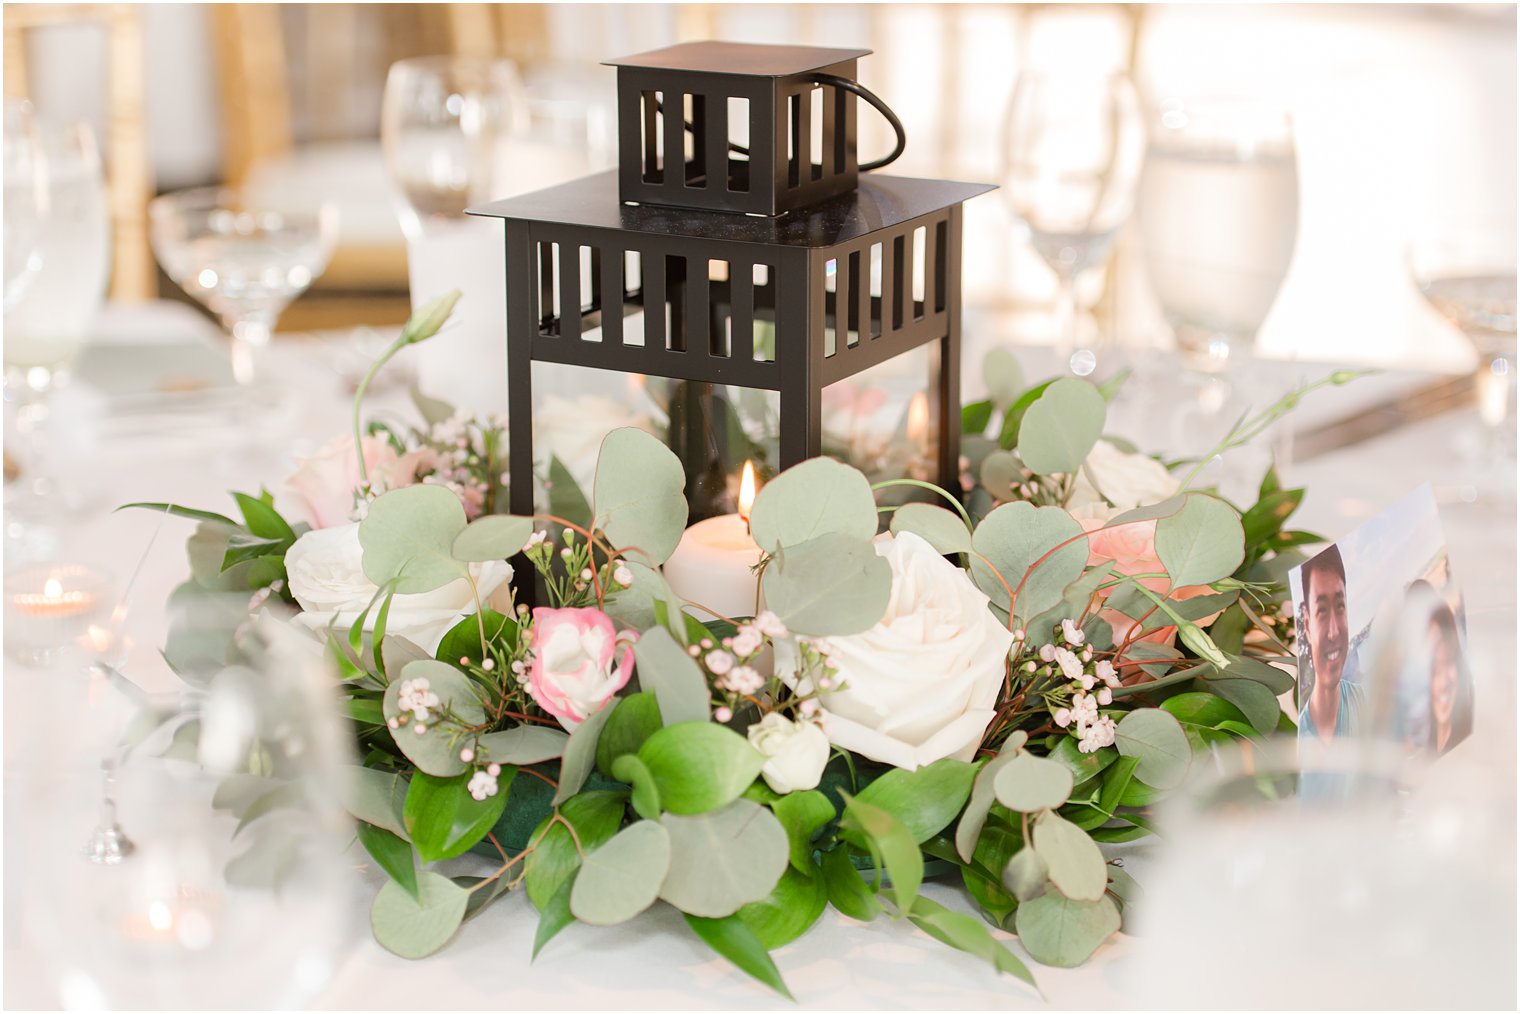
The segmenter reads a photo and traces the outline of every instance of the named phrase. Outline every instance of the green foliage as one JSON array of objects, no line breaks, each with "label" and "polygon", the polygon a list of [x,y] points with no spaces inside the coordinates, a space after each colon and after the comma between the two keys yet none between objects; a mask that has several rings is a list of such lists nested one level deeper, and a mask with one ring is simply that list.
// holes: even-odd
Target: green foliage
[{"label": "green foliage", "polygon": [[448,319],[461,296],[461,290],[455,289],[431,299],[420,309],[414,312],[403,327],[399,342],[404,345],[416,344],[435,336]]},{"label": "green foliage", "polygon": [[536,929],[531,959],[535,959],[544,946],[566,927],[576,921],[569,907],[570,896],[573,890],[574,874],[569,875],[550,898],[546,905],[542,907],[540,919]]},{"label": "green foliage", "polygon": [[744,737],[725,727],[705,722],[685,722],[658,730],[643,743],[637,755],[653,777],[664,809],[674,814],[699,814],[722,808],[739,797],[759,773],[765,759]]},{"label": "green foliage", "polygon": [[1103,895],[1095,901],[1077,901],[1054,892],[1047,893],[1021,904],[1015,916],[1015,924],[1021,943],[1037,961],[1057,967],[1075,967],[1085,961],[1120,928],[1120,917],[1111,899]]},{"label": "green foliage", "polygon": [[425,863],[459,856],[483,839],[503,814],[516,768],[503,768],[498,778],[498,792],[478,801],[465,788],[471,775],[463,774],[448,778],[439,778],[420,771],[413,775],[406,797],[403,817],[412,842]]},{"label": "green foliage", "polygon": [[998,406],[1011,406],[1017,399],[1025,384],[1023,372],[1010,349],[998,346],[989,350],[983,360],[982,369],[991,402]]},{"label": "green foliage", "polygon": [[1024,464],[1039,475],[1075,473],[1101,436],[1106,415],[1106,404],[1101,393],[1091,383],[1073,378],[1062,378],[1051,383],[1027,409],[1018,428],[1018,454]]},{"label": "green foliage", "polygon": [[632,578],[630,586],[617,592],[606,599],[605,611],[608,615],[634,629],[644,631],[661,623],[656,611],[656,605],[662,607],[667,617],[681,615],[682,601],[669,587],[661,573],[635,560],[624,560]]},{"label": "green foliage", "polygon": [[[924,873],[923,858],[912,833],[887,811],[849,797],[845,799],[845,812],[840,826],[842,839],[868,850],[877,869],[884,869],[890,880],[894,899],[899,909],[905,911],[910,909],[921,885]],[[831,884],[831,898],[834,892]]]},{"label": "green foliage", "polygon": [[1054,381],[1046,381],[1023,392],[1013,403],[1005,414],[999,437],[999,446],[1006,451],[1013,451],[1018,443],[1018,439],[1023,420],[1029,409],[1045,392]]},{"label": "green foliage", "polygon": [[1100,851],[1087,833],[1055,812],[1045,811],[1034,821],[1032,846],[1047,866],[1049,881],[1067,898],[1084,901],[1094,901],[1102,897],[1106,884],[1106,866]]},{"label": "green foliage", "polygon": [[429,592],[467,575],[467,565],[452,555],[454,539],[466,528],[466,516],[457,495],[439,485],[421,484],[389,491],[373,501],[358,531],[363,553],[363,572],[376,586],[391,586],[398,595]]},{"label": "green foliage", "polygon": [[640,685],[645,691],[652,691],[658,703],[660,715],[667,726],[687,722],[707,722],[711,715],[709,690],[705,678],[695,662],[664,627],[657,627],[644,634],[634,646]]},{"label": "green foliage", "polygon": [[1010,893],[1022,904],[1042,894],[1049,877],[1049,865],[1037,850],[1026,845],[1013,855],[1003,868],[1002,881]]},{"label": "green foliage", "polygon": [[[400,679],[394,680],[387,688],[384,699],[384,709],[387,720],[402,716],[398,705],[401,682],[424,677],[440,701],[439,711],[447,712],[470,726],[484,723],[485,713],[474,684],[456,668],[437,660],[417,660],[403,667]],[[442,723],[431,726],[421,735],[416,734],[411,725],[405,723],[390,731],[396,745],[424,773],[445,778],[460,774],[468,767],[459,757],[460,743]]]},{"label": "green foliage", "polygon": [[624,427],[612,431],[603,441],[597,462],[593,491],[596,524],[622,552],[652,567],[662,565],[676,547],[687,525],[688,509],[684,492],[685,474],[679,458],[660,440],[638,428]]},{"label": "green foliage", "polygon": [[946,758],[912,771],[894,767],[863,788],[854,800],[857,805],[863,804],[883,810],[908,831],[916,843],[925,841],[949,825],[965,806],[978,770],[978,765]]},{"label": "green foliage", "polygon": [[401,775],[351,765],[345,767],[348,777],[345,787],[344,808],[359,821],[381,828],[407,840],[402,814],[408,783]]},{"label": "green foliage", "polygon": [[890,529],[895,534],[910,532],[922,538],[943,555],[971,552],[972,547],[971,532],[961,518],[954,513],[936,505],[920,503],[909,503],[897,509],[893,514]]},{"label": "green foliage", "polygon": [[476,750],[476,763],[491,761],[506,765],[529,765],[561,757],[568,744],[569,737],[561,730],[541,726],[524,724],[513,728],[485,734],[478,738]]},{"label": "green foliage", "polygon": [[647,690],[617,701],[612,707],[612,711],[596,747],[596,768],[604,774],[611,776],[614,761],[621,756],[635,753],[652,734],[662,727],[660,709],[654,694]]},{"label": "green foliage", "polygon": [[744,972],[788,999],[794,999],[760,939],[744,920],[737,916],[716,919],[699,917],[687,914],[686,921],[696,935],[713,950]]},{"label": "green foliage", "polygon": [[593,925],[608,926],[624,922],[648,908],[656,900],[671,864],[671,841],[665,827],[654,821],[644,820],[623,829],[604,844],[584,857],[570,894],[569,907],[576,919]]},{"label": "green foliage", "polygon": [[611,717],[613,707],[610,702],[597,712],[591,715],[572,731],[563,753],[559,783],[553,802],[556,807],[563,804],[579,791],[594,767],[598,742],[602,729]]},{"label": "green foliage", "polygon": [[658,820],[661,812],[660,797],[656,781],[635,752],[617,757],[612,764],[612,774],[616,779],[632,786],[631,805],[637,814],[647,820]]},{"label": "green foliage", "polygon": [[873,921],[882,911],[881,905],[872,891],[858,873],[850,859],[850,850],[846,847],[840,847],[823,854],[822,861],[823,876],[830,904],[848,917],[865,922]]},{"label": "green foliage", "polygon": [[891,566],[878,555],[870,539],[853,533],[831,532],[786,547],[766,568],[761,582],[767,605],[793,633],[811,636],[840,636],[866,631],[882,618],[891,599]]},{"label": "green foliage", "polygon": [[970,862],[991,808],[996,799],[994,785],[997,774],[1016,757],[1018,753],[1004,753],[991,760],[976,774],[970,794],[957,826],[955,841],[957,853],[964,862]]},{"label": "green foliage", "polygon": [[1020,619],[1038,615],[1059,603],[1066,587],[1082,575],[1088,558],[1088,546],[1080,524],[1065,511],[1055,507],[1036,507],[1026,502],[1013,502],[996,507],[977,527],[971,542],[978,556],[973,559],[971,573],[978,587],[989,596],[994,606],[1005,614],[1010,610],[1010,589],[1018,596],[1012,610]]},{"label": "green foliage", "polygon": [[826,535],[841,535],[868,542],[877,532],[877,513],[874,495],[867,480],[858,470],[825,456],[805,461],[786,470],[764,485],[757,495],[750,517],[751,534],[761,549],[769,553],[800,545]]},{"label": "green foliage", "polygon": [[[597,849],[616,833],[623,818],[626,796],[620,792],[594,790],[577,794],[559,808],[557,817],[552,815],[540,823],[530,840],[533,850],[525,861],[525,883],[529,900],[544,913],[561,886],[568,882],[580,865],[581,855],[577,848],[588,851]],[[574,837],[566,826],[567,822],[574,830]]]},{"label": "green foliage", "polygon": [[1223,500],[1204,494],[1188,494],[1182,510],[1156,521],[1155,550],[1170,577],[1173,587],[1209,584],[1231,575],[1244,560],[1244,535],[1239,514]]},{"label": "green foliage", "polygon": [[994,408],[993,402],[989,400],[983,400],[978,402],[968,404],[962,407],[962,434],[967,435],[979,435],[984,433],[991,420]]},{"label": "green foliage", "polygon": [[660,819],[669,836],[671,852],[670,870],[660,890],[660,897],[688,914],[716,919],[736,913],[745,905],[768,898],[788,866],[788,839],[785,830],[769,810],[750,800],[736,799],[721,809],[692,816],[667,814]]},{"label": "green foliage", "polygon": [[833,805],[823,793],[816,790],[806,790],[778,796],[770,803],[771,809],[788,834],[790,863],[796,871],[807,873],[814,869],[812,840],[816,833],[836,817],[836,812]]},{"label": "green foliage", "polygon": [[464,919],[470,894],[439,873],[424,871],[418,877],[416,898],[395,880],[386,881],[377,895],[371,909],[371,928],[376,939],[384,948],[401,957],[416,959],[434,953],[450,940]]},{"label": "green foliage", "polygon": [[549,468],[549,499],[550,513],[582,528],[586,528],[592,524],[592,509],[585,495],[568,469],[557,456],[551,456]]},{"label": "green foliage", "polygon": [[971,916],[950,910],[926,897],[919,896],[906,914],[912,923],[941,942],[987,961],[999,971],[1011,975],[1032,986],[1036,981],[1026,965],[1004,945],[994,938],[982,922]]},{"label": "green foliage", "polygon": [[1160,789],[1170,789],[1181,783],[1185,777],[1191,760],[1191,749],[1177,719],[1167,712],[1157,708],[1143,708],[1129,712],[1117,723],[1115,744],[1121,755],[1139,758],[1137,776],[1148,785]]},{"label": "green foliage", "polygon": [[452,544],[452,555],[457,561],[478,562],[508,559],[522,550],[534,527],[533,519],[506,515],[487,515],[476,519],[457,535]]},{"label": "green foliage", "polygon": [[786,869],[767,898],[744,905],[738,913],[767,950],[778,948],[798,938],[815,924],[827,906],[828,894],[821,871],[815,865],[804,871],[791,867]]},{"label": "green foliage", "polygon": [[411,844],[391,832],[360,821],[356,827],[357,837],[367,852],[380,868],[415,900],[420,900],[415,856]]},{"label": "green foliage", "polygon": [[1021,752],[1008,759],[995,776],[993,788],[997,801],[1015,812],[1032,813],[1061,807],[1070,796],[1073,786],[1073,775],[1069,768],[1059,762],[1039,757],[1027,752]]}]

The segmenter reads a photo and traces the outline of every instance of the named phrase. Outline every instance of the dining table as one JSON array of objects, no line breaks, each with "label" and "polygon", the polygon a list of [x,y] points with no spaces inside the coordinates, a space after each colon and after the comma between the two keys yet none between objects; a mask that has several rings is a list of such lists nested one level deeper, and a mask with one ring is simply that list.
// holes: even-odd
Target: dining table
[{"label": "dining table", "polygon": [[[383,329],[279,335],[260,365],[269,398],[254,415],[218,404],[220,335],[181,304],[108,305],[70,386],[54,404],[60,457],[86,495],[86,507],[56,524],[55,558],[84,562],[111,575],[118,594],[132,578],[121,629],[127,641],[123,670],[147,689],[170,690],[177,681],[160,656],[170,591],[188,575],[183,543],[191,523],[115,506],[138,501],[167,501],[222,512],[230,506],[227,490],[275,489],[296,459],[349,430],[354,386],[367,360],[394,334]],[[1475,418],[1467,406],[1404,422],[1388,406],[1450,378],[1409,370],[1391,370],[1312,393],[1254,452],[1261,466],[1275,452],[1284,482],[1310,490],[1293,524],[1337,538],[1423,483],[1431,484],[1449,544],[1451,572],[1463,588],[1478,698],[1500,706],[1481,710],[1472,746],[1514,766],[1516,559],[1514,465],[1477,464],[1457,449]],[[678,912],[662,904],[621,927],[572,926],[530,961],[537,914],[524,898],[509,897],[477,917],[442,952],[419,962],[386,951],[370,935],[366,907],[386,876],[356,847],[353,865],[366,890],[357,893],[342,961],[312,1003],[321,1009],[713,1009],[775,1008],[785,1001],[716,956],[685,927]],[[1121,1008],[1135,1004],[1135,984],[1152,972],[1142,935],[1122,931],[1079,968],[1034,967],[1038,990],[893,918],[860,924],[829,908],[814,928],[773,955],[801,1008]],[[1146,451],[1174,452],[1176,406],[1205,388],[1184,379],[1169,351],[1131,351],[1137,368],[1115,399],[1112,415]],[[57,1009],[62,1001],[51,963],[17,900],[25,894],[25,863],[5,862],[4,1002],[7,1008]],[[5,855],[19,855],[26,836],[43,833],[26,819],[19,746],[37,707],[37,686],[57,674],[8,658],[4,665]],[[1243,365],[1209,411],[1219,418],[1265,404],[1295,384],[1318,379],[1349,364],[1261,360]],[[1047,348],[1012,346],[993,321],[968,317],[965,392],[969,400],[983,393],[977,362],[993,346],[1010,347],[1030,380],[1053,374],[1056,361]],[[419,349],[407,350],[380,376],[368,403],[371,410],[404,415]],[[154,374],[189,370],[192,361],[205,363],[204,391],[159,391]],[[929,881],[924,893],[957,911],[974,911],[956,882]],[[207,1005],[239,1006],[206,982]],[[1494,995],[1514,999],[1513,965]],[[1144,870],[1150,847],[1134,848],[1132,869]],[[1016,937],[997,932],[1021,956]]]}]

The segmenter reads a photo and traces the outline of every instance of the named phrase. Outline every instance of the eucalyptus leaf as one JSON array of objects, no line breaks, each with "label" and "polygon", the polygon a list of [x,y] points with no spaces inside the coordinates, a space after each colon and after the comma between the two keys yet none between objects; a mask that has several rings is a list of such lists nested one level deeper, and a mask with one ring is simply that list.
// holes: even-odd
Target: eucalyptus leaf
[{"label": "eucalyptus leaf", "polygon": [[478,738],[476,750],[476,762],[491,761],[506,765],[527,765],[562,757],[568,743],[569,736],[558,729],[536,725],[524,724],[514,728],[485,734]]},{"label": "eucalyptus leaf", "polygon": [[372,502],[359,528],[359,540],[363,550],[362,565],[365,576],[378,587],[392,584],[397,595],[431,592],[468,574],[466,564],[452,557],[453,540],[466,528],[466,515],[456,494],[439,485],[420,484],[389,491]]},{"label": "eucalyptus leaf", "polygon": [[758,775],[766,760],[744,737],[726,727],[706,722],[683,722],[657,731],[644,742],[637,755],[652,775],[665,809],[674,814],[700,814],[723,807],[739,797]]},{"label": "eucalyptus leaf", "polygon": [[989,494],[999,500],[1009,499],[1013,487],[1023,481],[1023,470],[1015,456],[1008,451],[998,450],[990,453],[983,459],[979,472],[980,481]]},{"label": "eucalyptus leaf", "polygon": [[607,598],[604,612],[636,630],[646,630],[660,623],[655,611],[656,602],[662,604],[667,616],[679,615],[684,603],[670,588],[661,573],[636,560],[624,560],[623,564],[629,571],[631,582],[628,587],[616,591]]},{"label": "eucalyptus leaf", "polygon": [[711,716],[710,693],[706,680],[697,664],[665,627],[656,627],[643,635],[634,646],[640,687],[655,694],[664,724],[668,726],[684,722],[707,722]]},{"label": "eucalyptus leaf", "polygon": [[1246,656],[1235,658],[1230,658],[1221,677],[1226,677],[1246,679],[1259,683],[1266,687],[1275,695],[1279,695],[1295,688],[1294,677],[1280,668],[1262,660]]},{"label": "eucalyptus leaf", "polygon": [[675,549],[686,527],[688,507],[684,492],[685,474],[679,458],[662,442],[642,429],[623,427],[612,431],[603,441],[596,466],[593,497],[596,526],[603,530],[614,546],[651,567],[661,565]]},{"label": "eucalyptus leaf", "polygon": [[595,765],[597,747],[601,731],[612,715],[614,704],[608,701],[600,710],[589,716],[572,731],[563,751],[559,783],[552,804],[559,807],[579,791]]},{"label": "eucalyptus leaf", "polygon": [[1180,511],[1156,521],[1155,552],[1169,575],[1173,588],[1207,584],[1230,576],[1244,560],[1244,535],[1239,515],[1234,508],[1220,499],[1201,493],[1191,493]]},{"label": "eucalyptus leaf", "polygon": [[1021,904],[1015,916],[1015,926],[1024,948],[1039,962],[1052,966],[1069,968],[1081,965],[1121,927],[1120,915],[1110,898],[1103,896],[1095,901],[1075,901],[1056,892],[1048,893]]},{"label": "eucalyptus leaf", "polygon": [[995,778],[993,787],[997,801],[1015,812],[1028,813],[1057,809],[1068,800],[1074,784],[1073,775],[1069,768],[1060,763],[1022,751],[1000,768]]},{"label": "eucalyptus leaf", "polygon": [[[387,720],[402,716],[399,706],[400,688],[403,682],[422,678],[428,681],[430,691],[438,696],[440,702],[436,712],[449,712],[468,725],[478,725],[484,723],[485,713],[474,684],[462,673],[451,665],[434,660],[419,660],[408,663],[401,671],[401,678],[392,681],[387,688],[383,703]],[[442,724],[430,725],[422,735],[417,734],[412,725],[403,722],[399,727],[388,731],[401,751],[424,772],[440,777],[451,777],[464,771],[467,766],[459,757],[460,741]]]},{"label": "eucalyptus leaf", "polygon": [[671,864],[672,853],[670,836],[660,822],[644,820],[623,829],[599,848],[585,856],[570,895],[570,909],[576,919],[593,925],[608,926],[624,922],[648,908],[657,898]]},{"label": "eucalyptus leaf", "polygon": [[454,559],[466,562],[479,562],[507,559],[521,552],[534,527],[533,519],[506,515],[487,515],[476,519],[454,538],[452,549]]},{"label": "eucalyptus leaf", "polygon": [[407,840],[402,811],[407,790],[407,782],[401,775],[347,764],[344,769],[347,774],[344,799],[345,809],[359,821],[381,828]]},{"label": "eucalyptus leaf", "polygon": [[867,631],[883,617],[890,601],[892,582],[891,566],[877,554],[871,539],[835,531],[789,547],[766,568],[761,582],[767,604],[792,633],[808,636],[841,636]]},{"label": "eucalyptus leaf", "polygon": [[957,825],[955,838],[956,852],[964,862],[970,862],[992,806],[995,801],[994,781],[999,771],[1013,761],[1018,754],[1016,746],[1013,751],[1000,754],[985,765],[976,775],[968,801]]},{"label": "eucalyptus leaf", "polygon": [[[616,833],[624,815],[626,796],[621,792],[594,790],[577,794],[559,808],[559,820],[552,815],[539,824],[529,842],[532,848],[525,862],[525,883],[530,902],[543,913],[554,897],[580,866],[581,854],[576,847],[588,851],[597,849]],[[575,829],[574,838],[564,825],[567,821]]]},{"label": "eucalyptus leaf", "polygon": [[1018,430],[1018,454],[1024,464],[1038,474],[1075,473],[1101,436],[1106,415],[1106,404],[1101,393],[1089,382],[1068,377],[1054,381],[1026,411]]},{"label": "eucalyptus leaf", "polygon": [[784,471],[762,487],[753,505],[750,517],[751,535],[762,550],[771,553],[805,543],[826,535],[838,535],[869,541],[877,533],[877,513],[874,495],[865,476],[854,468],[826,457],[808,459]]},{"label": "eucalyptus leaf", "polygon": [[1017,595],[1013,613],[1023,619],[1038,615],[1060,603],[1066,587],[1083,574],[1089,556],[1088,547],[1081,525],[1067,512],[1057,507],[1037,507],[1023,501],[1000,505],[984,518],[973,535],[972,577],[996,607],[1007,614],[1010,606],[1009,590]]},{"label": "eucalyptus leaf", "polygon": [[962,519],[951,511],[936,505],[921,503],[909,503],[897,509],[893,514],[890,529],[895,535],[904,532],[910,532],[922,538],[943,555],[969,552],[971,548],[971,533]]},{"label": "eucalyptus leaf", "polygon": [[690,816],[667,814],[660,821],[668,832],[671,850],[670,869],[659,896],[687,914],[717,919],[735,913],[744,905],[767,898],[788,866],[789,849],[786,831],[769,810],[750,800],[736,799],[718,811]]},{"label": "eucalyptus leaf", "polygon": [[1257,733],[1264,736],[1272,734],[1282,713],[1277,697],[1267,686],[1249,679],[1226,679],[1214,678],[1206,681],[1209,688],[1213,693],[1235,705],[1244,714],[1250,726]]},{"label": "eucalyptus leaf", "polygon": [[377,895],[371,909],[371,926],[376,940],[389,951],[405,958],[422,958],[437,951],[451,939],[464,919],[470,894],[440,874],[427,871],[419,874],[416,899],[395,880],[387,880]]},{"label": "eucalyptus leaf", "polygon": [[1032,847],[1026,846],[1014,854],[1002,871],[1002,882],[1020,903],[1026,902],[1041,895],[1049,878],[1049,868],[1045,859]]},{"label": "eucalyptus leaf", "polygon": [[1046,811],[1036,819],[1033,830],[1033,847],[1047,866],[1050,882],[1067,898],[1083,901],[1093,901],[1101,898],[1107,882],[1105,862],[1099,849],[1087,833],[1053,811]]},{"label": "eucalyptus leaf", "polygon": [[1157,789],[1173,788],[1184,780],[1191,760],[1191,749],[1181,726],[1173,715],[1158,708],[1143,708],[1129,712],[1117,723],[1115,744],[1121,755],[1137,757],[1140,762],[1136,774],[1140,780]]}]

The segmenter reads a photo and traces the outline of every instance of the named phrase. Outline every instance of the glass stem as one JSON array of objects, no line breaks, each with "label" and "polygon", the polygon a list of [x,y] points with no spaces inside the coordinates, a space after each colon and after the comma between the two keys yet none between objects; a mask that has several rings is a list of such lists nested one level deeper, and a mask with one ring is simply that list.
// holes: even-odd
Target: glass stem
[{"label": "glass stem", "polygon": [[48,489],[48,447],[50,407],[49,398],[54,382],[49,371],[34,369],[22,376],[15,386],[19,393],[16,417],[17,428],[21,437],[21,463],[26,472],[26,486],[35,495],[44,495]]},{"label": "glass stem", "polygon": [[1484,427],[1484,456],[1491,463],[1502,461],[1507,455],[1505,437],[1511,427],[1510,399],[1514,384],[1512,364],[1507,356],[1499,355],[1481,365],[1475,379],[1475,391],[1479,415]]},{"label": "glass stem", "polygon": [[269,344],[272,336],[272,320],[262,315],[229,321],[227,325],[232,337],[231,360],[235,382],[241,387],[252,384],[256,376],[256,361],[258,352]]},{"label": "glass stem", "polygon": [[1061,274],[1059,278],[1059,291],[1056,308],[1057,347],[1062,365],[1068,365],[1077,348],[1077,300],[1074,278]]}]

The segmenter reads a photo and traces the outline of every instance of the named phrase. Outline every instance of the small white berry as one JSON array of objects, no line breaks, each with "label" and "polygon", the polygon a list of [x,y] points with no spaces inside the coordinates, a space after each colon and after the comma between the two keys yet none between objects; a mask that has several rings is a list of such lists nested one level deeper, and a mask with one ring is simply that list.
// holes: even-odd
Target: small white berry
[{"label": "small white berry", "polygon": [[482,670],[489,672],[495,670],[495,663],[494,659],[488,658],[482,662]]},{"label": "small white berry", "polygon": [[468,763],[472,762],[474,758],[474,752],[470,747],[465,747],[460,751],[459,758],[461,762]]},{"label": "small white berry", "polygon": [[501,771],[500,765],[496,763],[490,763],[487,768],[487,773],[490,777],[494,778],[499,776]]},{"label": "small white berry", "polygon": [[722,723],[726,723],[732,719],[733,714],[730,708],[724,706],[714,710],[714,717],[717,722]]}]

